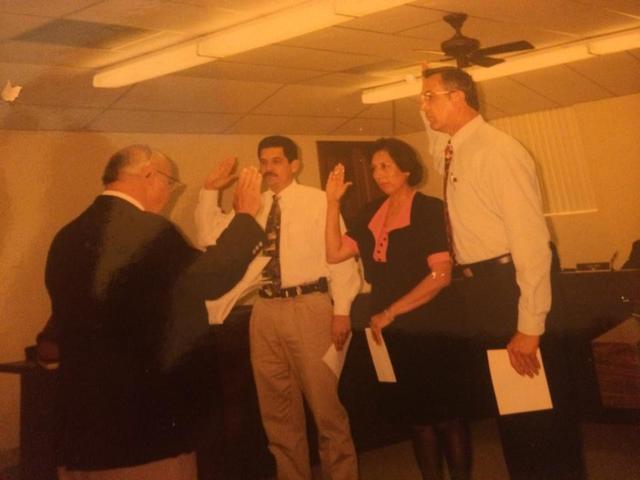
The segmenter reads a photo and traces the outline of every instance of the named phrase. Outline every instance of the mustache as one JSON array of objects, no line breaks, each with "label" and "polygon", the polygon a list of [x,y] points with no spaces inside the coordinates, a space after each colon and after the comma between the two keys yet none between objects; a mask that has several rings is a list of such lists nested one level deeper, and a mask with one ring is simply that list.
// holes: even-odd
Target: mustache
[{"label": "mustache", "polygon": [[268,172],[263,174],[263,178],[272,177],[277,177],[277,174],[270,172]]}]

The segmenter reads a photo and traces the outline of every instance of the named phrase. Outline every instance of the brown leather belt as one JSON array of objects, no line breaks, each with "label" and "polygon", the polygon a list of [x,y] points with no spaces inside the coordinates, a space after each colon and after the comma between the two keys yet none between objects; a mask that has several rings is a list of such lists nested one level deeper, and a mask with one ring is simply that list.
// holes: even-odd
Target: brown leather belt
[{"label": "brown leather belt", "polygon": [[271,285],[265,285],[258,291],[261,298],[292,298],[301,295],[317,292],[323,293],[328,291],[328,283],[326,277],[321,277],[317,282],[290,287],[277,289]]},{"label": "brown leather belt", "polygon": [[471,278],[491,275],[498,272],[500,268],[513,262],[511,255],[508,253],[503,255],[482,261],[464,265],[459,265],[458,267],[461,273],[464,278]]}]

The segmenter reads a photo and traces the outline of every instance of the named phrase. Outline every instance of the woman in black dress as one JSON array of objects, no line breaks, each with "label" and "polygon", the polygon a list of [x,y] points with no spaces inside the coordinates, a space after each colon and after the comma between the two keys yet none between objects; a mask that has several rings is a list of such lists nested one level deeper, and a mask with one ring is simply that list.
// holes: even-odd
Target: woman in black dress
[{"label": "woman in black dress", "polygon": [[371,329],[375,340],[381,343],[382,329],[398,382],[394,384],[380,384],[384,398],[403,408],[390,412],[392,418],[411,424],[414,451],[423,479],[442,479],[442,457],[446,458],[451,480],[470,479],[470,440],[465,417],[465,342],[459,334],[463,317],[458,313],[458,304],[447,287],[451,280],[452,263],[448,251],[442,201],[416,191],[415,186],[422,180],[423,170],[415,150],[400,140],[383,138],[376,141],[370,162],[373,178],[385,195],[365,206],[344,237],[340,232],[340,200],[350,183],[344,181],[344,167],[339,163],[330,174],[326,187],[327,199],[326,245],[328,261],[334,264],[359,254],[364,265],[365,277],[371,285]]}]

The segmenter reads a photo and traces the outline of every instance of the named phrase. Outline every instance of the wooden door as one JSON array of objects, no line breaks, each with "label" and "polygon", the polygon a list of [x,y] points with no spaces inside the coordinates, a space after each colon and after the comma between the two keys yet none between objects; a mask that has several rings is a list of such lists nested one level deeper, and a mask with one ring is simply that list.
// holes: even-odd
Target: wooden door
[{"label": "wooden door", "polygon": [[345,195],[341,203],[341,209],[343,217],[348,227],[363,205],[383,194],[373,180],[370,171],[369,159],[374,142],[366,141],[317,141],[317,148],[321,185],[324,190],[329,173],[337,163],[342,163],[345,167],[345,179],[354,182]]}]

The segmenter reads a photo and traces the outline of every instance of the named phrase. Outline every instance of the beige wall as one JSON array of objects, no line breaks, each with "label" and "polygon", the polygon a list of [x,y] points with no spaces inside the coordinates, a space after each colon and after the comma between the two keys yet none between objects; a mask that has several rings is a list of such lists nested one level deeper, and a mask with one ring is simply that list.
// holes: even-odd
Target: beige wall
[{"label": "beige wall", "polygon": [[[232,155],[238,157],[240,164],[256,164],[256,145],[263,136],[251,135],[244,136],[115,134],[0,131],[0,294],[0,363],[24,359],[24,347],[34,344],[36,335],[46,321],[51,307],[44,286],[44,268],[48,247],[57,230],[81,212],[101,190],[100,177],[107,160],[114,151],[129,144],[145,142],[171,156],[179,167],[181,179],[189,186],[177,201],[170,215],[193,240],[195,230],[192,214],[202,180],[216,160]],[[19,445],[19,382],[16,376],[0,373],[0,452]],[[299,178],[302,183],[319,185],[319,176],[315,141],[328,139],[349,140],[354,137],[327,138],[292,136],[301,148],[303,168]]]},{"label": "beige wall", "polygon": [[[130,143],[145,142],[173,157],[180,168],[180,176],[189,186],[176,204],[171,216],[193,239],[194,228],[192,214],[200,182],[215,160],[228,155],[237,155],[242,164],[255,162],[255,147],[261,136],[153,135],[0,131],[0,332],[0,363],[22,359],[24,346],[33,344],[35,336],[46,320],[49,312],[49,302],[43,285],[44,265],[48,245],[57,230],[85,208],[101,188],[99,178],[107,158],[117,149]],[[579,105],[576,109],[588,161],[592,169],[599,210],[595,213],[551,218],[549,223],[564,266],[569,268],[577,262],[609,259],[615,250],[619,251],[618,267],[627,258],[632,240],[640,238],[640,211],[638,199],[640,180],[640,143],[636,138],[640,122],[640,94]],[[16,377],[0,373],[0,451],[15,448],[19,442],[19,385]],[[305,164],[300,181],[318,186],[319,180],[315,140],[344,140],[348,138],[321,138],[305,136],[292,136],[301,147]],[[442,179],[433,170],[429,157],[423,153],[430,174],[422,190],[440,197]],[[426,137],[418,133],[402,137],[422,152],[426,152]]]}]

